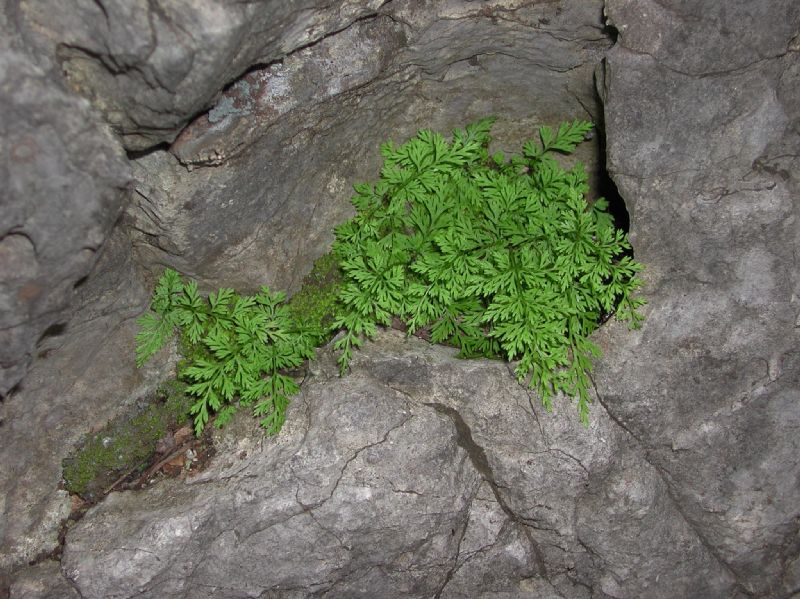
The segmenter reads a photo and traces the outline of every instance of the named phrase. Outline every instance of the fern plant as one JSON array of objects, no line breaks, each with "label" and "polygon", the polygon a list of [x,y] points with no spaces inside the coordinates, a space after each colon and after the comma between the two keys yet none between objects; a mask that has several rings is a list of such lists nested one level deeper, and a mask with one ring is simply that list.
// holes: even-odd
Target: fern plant
[{"label": "fern plant", "polygon": [[[410,334],[426,329],[432,341],[457,346],[462,357],[484,356],[515,361],[518,380],[536,389],[548,409],[556,393],[576,397],[580,419],[588,424],[590,370],[600,351],[588,338],[602,320],[612,314],[638,328],[642,318],[637,310],[645,301],[635,296],[642,266],[633,260],[625,232],[615,229],[605,199],[587,202],[587,176],[581,163],[565,171],[553,155],[570,153],[592,128],[589,122],[564,123],[556,130],[541,126],[538,139],[525,143],[519,156],[488,155],[492,119],[485,119],[454,132],[450,142],[426,129],[402,146],[388,142],[380,148],[385,161],[378,182],[355,185],[355,217],[337,228],[333,251],[343,277],[333,285],[338,291],[331,330],[340,334],[334,343],[344,375],[355,351],[378,327],[402,319]],[[314,344],[326,339],[319,323],[311,325],[295,316],[304,310],[291,310],[283,293],[273,293],[265,286],[255,296],[242,296],[225,287],[203,298],[194,282],[184,283],[175,271],[167,269],[157,283],[149,312],[140,317],[136,351],[137,365],[141,365],[177,333],[187,358],[179,368],[179,377],[188,382],[197,435],[215,412],[217,426],[229,420],[237,405],[250,406],[269,434],[280,431],[290,397],[300,389],[289,373],[314,355]],[[331,314],[327,296],[323,313]]]},{"label": "fern plant", "polygon": [[224,287],[204,298],[200,296],[195,282],[184,283],[176,271],[167,268],[157,283],[149,311],[138,319],[139,329],[136,339],[136,363],[140,367],[175,334],[180,334],[186,358],[179,368],[179,377],[189,383],[186,392],[196,398],[190,410],[194,417],[195,434],[200,435],[211,415],[216,414],[215,424],[221,426],[229,420],[238,405],[251,408],[269,434],[276,434],[282,426],[290,397],[299,390],[299,386],[289,373],[314,356],[314,342],[320,335],[318,331],[295,320],[285,302],[286,296],[283,292],[273,293],[265,286],[255,295],[243,296]]},{"label": "fern plant", "polygon": [[389,325],[395,317],[404,321],[410,334],[425,328],[433,341],[457,346],[462,357],[484,356],[515,361],[518,380],[535,388],[548,409],[556,392],[575,397],[581,421],[588,423],[589,373],[600,350],[588,337],[611,312],[637,328],[642,317],[636,310],[645,302],[633,294],[641,284],[635,275],[643,267],[630,257],[630,245],[624,232],[615,229],[604,198],[588,204],[586,169],[579,163],[567,171],[555,160],[554,153],[569,154],[593,127],[581,120],[563,124],[556,130],[541,126],[538,139],[525,142],[521,154],[506,159],[501,153],[488,156],[492,119],[485,119],[454,132],[450,143],[437,133],[425,130],[403,145],[385,144],[381,147],[384,163],[378,182],[355,185],[355,217],[337,228],[334,250],[344,277],[338,298],[339,308],[333,327],[342,332],[335,344],[342,374],[346,371],[355,349],[375,334],[377,325]]}]

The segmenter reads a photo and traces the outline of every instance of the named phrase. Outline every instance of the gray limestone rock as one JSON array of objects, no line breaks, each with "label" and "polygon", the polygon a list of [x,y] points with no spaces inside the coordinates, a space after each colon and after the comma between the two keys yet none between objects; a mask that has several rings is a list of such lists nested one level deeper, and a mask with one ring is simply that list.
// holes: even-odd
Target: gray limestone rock
[{"label": "gray limestone rock", "polygon": [[[0,576],[18,596],[147,597],[591,597],[784,598],[800,592],[800,315],[797,261],[800,134],[800,7],[794,2],[606,0],[604,30],[601,2],[449,1],[257,2],[104,2],[19,0],[0,7],[0,27],[9,30],[0,57],[3,210],[0,214],[0,361],[4,393],[19,381],[34,353],[37,357],[26,379],[0,403]],[[444,131],[496,113],[497,147],[514,152],[537,124],[584,116],[605,123],[582,159],[592,161],[605,141],[608,169],[627,205],[637,260],[643,261],[647,320],[639,332],[611,322],[594,335],[605,356],[597,363],[591,427],[583,429],[566,401],[548,415],[500,362],[455,360],[451,351],[387,332],[357,356],[352,373],[339,380],[329,354],[314,366],[280,436],[264,440],[245,414],[219,436],[217,457],[199,477],[107,497],[70,531],[60,572],[52,561],[4,574],[54,550],[70,499],[58,488],[61,460],[84,433],[134,404],[172,369],[170,355],[141,372],[133,369],[134,318],[145,308],[153,274],[167,264],[199,279],[205,288],[226,285],[246,291],[265,283],[292,291],[332,239],[331,227],[350,215],[349,187],[378,173],[380,141],[405,139],[422,126]],[[123,136],[127,148],[151,149],[126,161],[96,112],[57,82],[59,68]],[[118,227],[110,230],[123,208],[130,167],[137,190]],[[151,150],[159,141],[171,141],[191,121],[173,146]],[[592,74],[596,73],[603,108],[594,96]]]},{"label": "gray limestone rock", "polygon": [[[535,126],[579,118],[599,119],[593,80],[594,64],[611,42],[600,30],[601,2],[578,2],[565,8],[529,6],[486,11],[470,3],[453,2],[422,6],[419,2],[389,3],[384,16],[364,20],[269,67],[253,71],[226,91],[211,111],[197,118],[168,150],[158,150],[134,161],[136,192],[127,216],[141,263],[159,271],[165,263],[200,280],[208,289],[225,285],[248,290],[266,282],[273,287],[295,291],[315,259],[329,250],[333,228],[351,215],[350,197],[354,183],[377,178],[381,162],[379,145],[388,139],[403,141],[423,127],[445,132],[487,116],[499,116],[494,132],[499,149],[519,153],[522,143],[535,134]],[[597,171],[598,138],[582,146],[579,158]]]},{"label": "gray limestone rock", "polygon": [[145,308],[149,293],[132,259],[129,239],[117,228],[102,250],[96,270],[78,294],[78,311],[59,334],[48,336],[38,347],[39,356],[20,387],[0,404],[0,425],[2,432],[0,454],[0,573],[30,562],[58,548],[61,525],[70,513],[70,499],[66,491],[60,489],[62,461],[85,433],[98,429],[122,410],[128,410],[166,377],[174,366],[174,360],[165,349],[160,359],[140,370],[135,369],[133,351],[136,328],[134,320]]},{"label": "gray limestone rock", "polygon": [[16,573],[9,587],[9,599],[81,599],[80,594],[68,580],[63,576],[59,562],[52,560],[48,560]]},{"label": "gray limestone rock", "polygon": [[798,131],[797,70],[800,59],[796,41],[800,11],[796,2],[749,3],[609,2],[606,10],[620,33],[616,46],[607,54],[604,85],[609,171],[629,207],[636,257],[646,264],[647,320],[642,330],[629,337],[615,325],[600,335],[607,352],[595,378],[609,412],[637,439],[708,550],[724,562],[743,593],[761,597],[782,596],[799,588],[796,571],[788,565],[797,558],[800,496],[800,455],[797,432],[800,421],[798,302],[800,283],[796,261],[799,227]]},{"label": "gray limestone rock", "polygon": [[89,273],[108,234],[124,208],[130,171],[120,147],[86,101],[71,94],[54,77],[41,69],[26,54],[0,47],[0,159],[0,340],[0,397],[6,395],[23,377],[41,337],[59,329],[70,317],[76,289]]},{"label": "gray limestone rock", "polygon": [[143,0],[105,0],[101,2],[74,0],[53,3],[47,0],[21,0],[17,24],[40,52],[57,62],[73,89],[90,98],[121,136],[127,149],[142,150],[164,141],[171,142],[188,120],[208,107],[219,90],[245,72],[251,65],[273,63],[295,50],[309,45],[357,20],[373,14],[386,0],[349,0],[331,3],[322,0],[230,2],[186,0],[171,2]]},{"label": "gray limestone rock", "polygon": [[331,98],[370,83],[385,71],[395,54],[405,43],[405,27],[385,16],[359,21],[311,46],[292,53],[280,62],[267,67],[254,69],[221,94],[213,108],[193,121],[170,147],[170,151],[185,165],[219,165],[248,149],[254,142],[268,134],[268,129],[290,111],[304,111],[307,120],[312,120],[317,105]]},{"label": "gray limestone rock", "polygon": [[593,588],[612,596],[725,596],[733,587],[732,577],[684,519],[659,475],[625,431],[598,408],[588,429],[581,426],[570,403],[562,400],[550,414],[515,380],[506,363],[456,360],[452,351],[389,331],[357,356],[351,374],[338,379],[332,356],[324,355],[291,408],[285,428],[278,437],[259,441],[257,437],[228,438],[210,469],[193,479],[162,484],[143,492],[112,494],[68,533],[62,565],[84,598],[161,597],[401,597],[528,596],[535,591],[563,597],[589,597]]},{"label": "gray limestone rock", "polygon": [[[85,250],[86,260],[74,266],[73,247],[98,249],[125,198],[119,193],[129,175],[117,147],[85,102],[68,94],[56,81],[56,57],[68,58],[78,45],[62,39],[60,54],[47,57],[56,34],[40,37],[49,22],[68,29],[71,37],[97,41],[112,31],[133,57],[138,37],[121,33],[136,28],[145,12],[105,3],[110,29],[95,28],[98,5],[81,4],[81,12],[60,15],[70,7],[24,2],[2,14],[5,23],[15,27],[14,46],[38,52],[35,59],[20,53],[7,55],[26,65],[26,76],[8,70],[8,81],[37,81],[36,101],[45,103],[56,90],[71,118],[60,121],[49,112],[39,119],[67,138],[49,162],[70,169],[92,165],[103,171],[91,171],[71,187],[58,188],[68,209],[58,213],[42,202],[41,217],[64,228],[39,232],[58,253],[43,275],[25,235],[12,234],[3,239],[11,276],[2,281],[26,288],[22,275],[48,276],[64,285],[45,291],[64,306],[24,329],[7,330],[24,333],[22,341],[3,347],[19,367],[6,387],[17,383],[32,355],[40,359],[27,381],[2,406],[6,422],[13,422],[3,449],[8,464],[0,472],[8,490],[3,498],[1,567],[23,563],[54,548],[68,504],[58,488],[61,460],[80,435],[99,425],[143,393],[141,377],[132,369],[133,317],[144,309],[147,291],[136,266],[129,264],[130,235],[137,260],[152,272],[167,263],[200,280],[206,288],[227,284],[246,291],[267,282],[277,288],[296,289],[311,261],[327,249],[334,225],[349,217],[349,188],[354,182],[375,176],[379,161],[378,144],[390,137],[400,140],[424,126],[446,130],[493,112],[505,116],[495,128],[506,150],[516,150],[535,124],[594,110],[590,61],[609,45],[598,29],[600,2],[579,4],[560,12],[553,7],[513,10],[519,3],[494,3],[489,13],[469,3],[424,5],[417,2],[394,3],[393,13],[363,20],[305,49],[288,53],[284,63],[291,86],[283,97],[282,117],[276,121],[248,120],[249,148],[217,167],[188,170],[165,151],[155,151],[132,160],[137,180],[135,199],[115,234],[113,258],[98,266],[83,283],[97,252]],[[25,125],[34,104],[20,105],[21,117],[9,124],[12,132]],[[37,182],[38,163],[28,163],[13,174]],[[39,184],[60,185],[68,180],[51,169]],[[58,434],[39,436],[43,422],[56,423],[63,418]],[[142,91],[124,101],[144,105],[152,97]],[[15,303],[2,317],[22,318],[24,309]],[[82,134],[66,134],[79,120]],[[317,82],[333,77],[331,84],[317,90]],[[214,146],[202,135],[197,148]],[[121,168],[119,190],[110,185]],[[98,141],[88,135],[97,129],[105,136]],[[94,190],[108,203],[95,205]],[[322,21],[328,17],[309,14],[302,18]],[[15,202],[14,211],[36,205]],[[470,28],[470,35],[460,35],[458,25]],[[133,78],[138,68],[121,69]],[[9,93],[20,94],[20,90],[8,84]],[[223,114],[221,104],[210,115]],[[537,94],[541,102],[526,102]],[[414,31],[413,43],[404,37]]]}]

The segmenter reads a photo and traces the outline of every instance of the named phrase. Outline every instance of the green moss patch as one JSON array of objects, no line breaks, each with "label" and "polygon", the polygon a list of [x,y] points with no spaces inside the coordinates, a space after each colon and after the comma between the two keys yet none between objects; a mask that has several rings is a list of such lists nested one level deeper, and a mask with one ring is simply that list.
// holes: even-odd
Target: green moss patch
[{"label": "green moss patch", "polygon": [[150,403],[140,412],[131,418],[122,417],[110,423],[100,431],[88,435],[74,452],[62,462],[64,488],[71,493],[77,494],[91,503],[102,497],[119,478],[127,473],[137,473],[145,469],[156,450],[156,444],[173,428],[180,427],[188,421],[191,398],[185,394],[185,384],[178,381],[170,381],[159,387]]},{"label": "green moss patch", "polygon": [[316,260],[310,273],[304,278],[301,289],[289,299],[288,305],[293,316],[297,321],[314,330],[319,331],[318,346],[328,342],[331,336],[330,328],[333,322],[336,310],[336,302],[342,279],[342,275],[336,258],[331,252]]}]

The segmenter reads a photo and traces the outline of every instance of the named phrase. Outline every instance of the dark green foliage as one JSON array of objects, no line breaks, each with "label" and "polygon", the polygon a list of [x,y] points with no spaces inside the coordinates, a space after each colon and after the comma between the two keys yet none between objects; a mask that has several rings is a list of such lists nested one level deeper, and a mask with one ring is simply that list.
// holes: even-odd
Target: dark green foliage
[{"label": "dark green foliage", "polygon": [[184,283],[175,271],[167,269],[157,284],[149,312],[139,318],[140,331],[136,339],[137,365],[141,366],[177,332],[181,335],[185,360],[179,367],[179,378],[189,383],[185,391],[195,399],[191,407],[196,435],[202,431],[212,414],[216,414],[215,424],[222,426],[234,414],[236,403],[251,408],[269,434],[277,433],[283,424],[289,400],[300,388],[289,372],[314,356],[314,345],[321,335],[319,329],[297,322],[286,305],[284,292],[273,293],[265,285],[257,295],[243,297],[231,289],[223,288],[210,294],[207,299],[200,296],[195,282]]},{"label": "dark green foliage", "polygon": [[643,267],[631,259],[627,235],[614,228],[605,200],[586,203],[587,178],[582,164],[565,171],[553,157],[553,152],[570,153],[593,126],[579,121],[562,124],[557,131],[541,126],[538,141],[525,142],[521,156],[488,155],[489,132],[494,119],[485,119],[453,134],[450,144],[439,134],[424,130],[404,145],[383,144],[384,165],[377,183],[355,185],[355,217],[337,228],[334,252],[344,276],[339,295],[340,309],[333,326],[344,331],[335,344],[342,373],[346,372],[353,350],[375,334],[377,325],[389,325],[394,316],[403,319],[410,333],[427,328],[433,341],[456,345],[463,357],[484,356],[517,360],[516,377],[536,389],[548,408],[555,392],[577,397],[581,421],[588,422],[588,373],[599,350],[588,338],[605,315],[612,313],[638,327],[641,317],[635,310],[645,302],[632,296],[640,284],[634,274]]}]

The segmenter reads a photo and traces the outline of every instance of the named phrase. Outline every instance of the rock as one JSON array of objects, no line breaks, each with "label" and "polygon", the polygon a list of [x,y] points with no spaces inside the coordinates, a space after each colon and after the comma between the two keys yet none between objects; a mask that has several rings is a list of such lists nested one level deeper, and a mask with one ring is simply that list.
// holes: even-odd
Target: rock
[{"label": "rock", "polygon": [[372,19],[359,21],[339,33],[330,36],[311,47],[307,47],[291,54],[280,62],[271,66],[251,71],[223,93],[212,109],[192,122],[170,147],[170,151],[185,165],[218,165],[248,148],[268,131],[266,130],[288,112],[295,110],[314,110],[315,106],[333,97],[369,83],[385,70],[391,58],[404,44],[404,28],[388,17],[377,17]]},{"label": "rock", "polygon": [[[637,53],[651,56],[661,66],[691,77],[730,74],[734,71],[762,66],[771,59],[784,57],[788,51],[798,52],[797,5],[790,0],[773,0],[756,4],[745,2],[722,3],[706,2],[691,3],[619,0],[608,0],[604,9],[608,24],[619,32],[619,46]],[[739,43],[746,38],[748,43]]]},{"label": "rock", "polygon": [[[68,533],[62,567],[82,597],[396,596],[401,597],[789,597],[800,588],[800,460],[796,433],[800,416],[800,288],[794,253],[800,239],[797,210],[800,119],[800,8],[791,0],[704,2],[606,0],[609,28],[603,29],[600,2],[448,1],[241,3],[223,7],[209,1],[175,4],[23,0],[0,10],[12,47],[2,52],[3,142],[13,140],[1,178],[7,182],[0,241],[4,392],[17,383],[35,352],[31,373],[2,402],[0,566],[23,593],[52,573],[54,585],[40,593],[71,593],[52,562],[10,572],[57,549],[58,532],[71,504],[59,486],[60,462],[83,433],[139,400],[173,367],[168,353],[143,372],[133,369],[133,319],[145,308],[154,272],[170,264],[208,287],[231,286],[246,292],[264,283],[292,291],[332,239],[331,228],[349,215],[349,186],[377,175],[380,141],[405,139],[422,126],[444,131],[494,112],[496,147],[514,152],[536,125],[584,116],[605,124],[608,169],[627,203],[636,258],[646,264],[647,321],[637,333],[610,322],[593,337],[606,355],[596,366],[593,423],[585,430],[566,401],[547,415],[499,362],[454,360],[451,351],[387,333],[360,353],[349,376],[338,380],[330,356],[314,367],[280,437],[263,439],[245,413],[219,436],[217,457],[203,475],[133,493],[111,494]],[[56,83],[62,65],[73,88],[83,90],[123,136],[130,155],[137,193],[112,236],[105,241],[125,201],[126,161],[94,112]],[[605,106],[596,103],[591,74],[605,56],[597,81]],[[192,122],[174,146],[152,149]],[[591,161],[604,140],[598,135],[582,159]],[[40,153],[27,155],[26,135]]]},{"label": "rock", "polygon": [[[507,365],[498,362],[457,360],[452,351],[388,331],[356,358],[352,373],[338,379],[332,356],[325,356],[294,402],[281,435],[264,441],[235,434],[205,472],[185,482],[171,481],[141,492],[114,493],[68,532],[62,565],[84,597],[220,597],[387,596],[400,597],[527,596],[536,591],[559,597],[589,597],[592,589],[622,589],[625,596],[728,596],[735,581],[707,549],[665,490],[665,483],[624,430],[597,408],[591,428],[582,428],[569,402],[561,401],[550,415],[515,381]],[[642,527],[656,530],[658,535],[641,535]]]},{"label": "rock", "polygon": [[800,191],[797,89],[799,58],[796,34],[800,11],[796,2],[700,4],[609,1],[606,11],[620,35],[616,46],[607,54],[604,86],[609,170],[631,212],[631,229],[637,258],[646,264],[647,321],[634,336],[615,325],[600,334],[606,353],[595,379],[608,412],[636,438],[702,541],[727,567],[743,593],[761,597],[785,596],[799,585],[787,564],[798,555],[797,535],[800,512],[800,459],[796,431],[800,422],[798,302],[800,286],[795,254],[800,234],[797,198]]},{"label": "rock", "polygon": [[[213,109],[197,118],[168,150],[155,151],[134,161],[137,193],[127,214],[141,263],[159,272],[165,263],[200,280],[207,289],[226,285],[248,291],[268,282],[270,287],[295,291],[315,259],[329,250],[335,226],[351,216],[350,196],[355,182],[377,179],[381,161],[379,146],[388,139],[402,142],[423,127],[448,132],[491,114],[500,117],[494,129],[498,149],[518,153],[524,141],[535,135],[537,125],[598,116],[593,80],[593,65],[611,41],[600,32],[601,2],[576,3],[566,8],[527,6],[515,10],[488,12],[470,4],[455,3],[436,9],[413,2],[400,4],[385,16],[364,20],[269,67],[253,71],[226,91]],[[583,146],[579,158],[597,171],[597,139]]]},{"label": "rock", "polygon": [[[103,173],[88,172],[93,183],[75,183],[76,189],[96,189],[99,196],[108,190],[109,205],[99,207],[79,195],[70,196],[70,227],[47,231],[59,256],[40,277],[64,281],[63,288],[46,289],[64,305],[27,329],[15,328],[23,339],[4,348],[16,363],[25,364],[35,352],[43,361],[3,407],[6,422],[20,420],[9,429],[8,460],[0,475],[8,483],[0,549],[0,568],[14,566],[53,549],[68,505],[65,494],[57,491],[61,460],[89,427],[101,425],[153,385],[156,372],[168,373],[169,364],[153,369],[143,380],[129,359],[135,327],[131,319],[144,309],[148,292],[138,272],[127,263],[126,234],[131,234],[138,259],[153,272],[168,263],[199,279],[206,288],[229,285],[244,291],[265,283],[295,291],[312,260],[327,250],[333,226],[349,216],[349,185],[375,176],[379,161],[378,144],[390,137],[401,139],[424,126],[447,130],[494,111],[511,116],[497,125],[498,136],[512,151],[544,119],[573,117],[585,103],[592,110],[591,59],[608,46],[608,39],[596,33],[600,2],[585,5],[578,18],[562,18],[555,8],[502,12],[502,20],[464,3],[437,13],[413,2],[395,6],[398,13],[347,24],[366,4],[342,6],[343,31],[296,53],[290,51],[296,31],[284,31],[287,67],[292,66],[292,88],[281,120],[255,129],[248,151],[215,168],[197,168],[190,173],[166,151],[153,151],[132,160],[138,181],[134,206],[125,216],[114,242],[119,257],[97,267],[73,293],[72,286],[86,277],[113,219],[124,202],[122,179],[118,189],[109,184],[124,162],[114,140],[97,123],[97,114],[58,85],[56,63],[61,61],[74,87],[81,64],[123,65],[113,79],[125,87],[138,76],[151,80],[152,71],[136,66],[143,39],[132,35],[147,12],[105,3],[109,24],[97,24],[99,6],[52,6],[27,1],[13,19],[16,45],[36,53],[36,58],[11,53],[22,64],[35,61],[24,75],[64,98],[71,119],[42,115],[40,120],[57,122],[56,133],[80,120],[86,131],[102,131],[102,139],[81,145],[84,135],[70,135],[52,157],[70,165],[95,164]],[[4,237],[13,272],[24,274],[40,268],[24,235]],[[144,124],[155,96],[128,86],[125,99]],[[61,422],[59,433],[42,437],[34,434],[46,422]],[[319,90],[313,79],[335,75],[341,83]],[[103,58],[76,58],[84,41]],[[84,251],[82,263],[71,257],[74,248],[97,244],[98,251]],[[452,17],[472,30],[463,38],[447,22]],[[511,39],[520,47],[497,55],[492,48]],[[113,60],[99,45],[127,49]],[[42,213],[59,226],[65,222],[62,213]],[[548,101],[535,105],[519,102],[538,94]],[[114,104],[95,97],[95,105],[106,112]],[[579,41],[555,38],[556,31],[567,31]],[[330,24],[325,15],[311,14],[302,17]],[[442,44],[443,36],[458,37],[452,48]],[[363,69],[353,69],[349,62],[357,54]],[[24,371],[20,368],[6,387],[16,384]],[[152,139],[137,129],[130,139]],[[22,470],[28,473],[24,483],[13,482]],[[33,179],[37,167],[17,174]],[[150,58],[155,62],[166,60],[161,50]],[[61,39],[57,58],[50,42]],[[534,42],[525,41],[538,29],[542,29]],[[208,80],[200,78],[191,85],[202,87]],[[18,317],[17,306],[3,314]],[[191,21],[194,7],[181,16]],[[130,277],[130,286],[121,283],[119,277]],[[27,112],[13,126],[23,126]],[[64,180],[48,174],[47,182]],[[413,30],[413,43],[403,36]]]},{"label": "rock", "polygon": [[73,89],[89,97],[120,135],[129,150],[144,150],[164,141],[171,142],[188,120],[209,106],[215,95],[228,83],[239,77],[253,64],[266,64],[278,61],[294,50],[308,46],[330,34],[375,13],[385,0],[351,0],[331,4],[320,0],[305,0],[288,3],[281,0],[264,0],[242,3],[221,3],[214,0],[186,0],[165,4],[145,1],[106,0],[101,4],[72,0],[56,4],[43,0],[26,0],[19,24],[42,54],[55,57]]},{"label": "rock", "polygon": [[9,599],[81,599],[80,594],[62,574],[59,561],[47,560],[17,573],[9,589]]},{"label": "rock", "polygon": [[133,408],[135,403],[152,391],[174,366],[175,360],[165,349],[158,360],[140,370],[135,369],[134,356],[135,319],[147,305],[149,293],[131,258],[130,240],[117,228],[104,246],[95,271],[78,293],[79,309],[60,334],[47,337],[39,347],[39,356],[20,387],[0,404],[0,420],[3,442],[0,446],[0,488],[4,489],[0,503],[0,574],[34,560],[57,549],[62,522],[70,515],[70,499],[66,491],[60,489],[62,461],[85,433],[100,428],[116,414]]},{"label": "rock", "polygon": [[0,50],[0,103],[3,107],[0,123],[0,142],[4,149],[0,172],[2,187],[0,222],[0,397],[6,395],[23,377],[40,340],[59,331],[71,316],[75,291],[88,274],[106,237],[124,208],[130,172],[120,148],[104,125],[99,124],[87,101],[74,96],[24,54],[10,49]]}]

